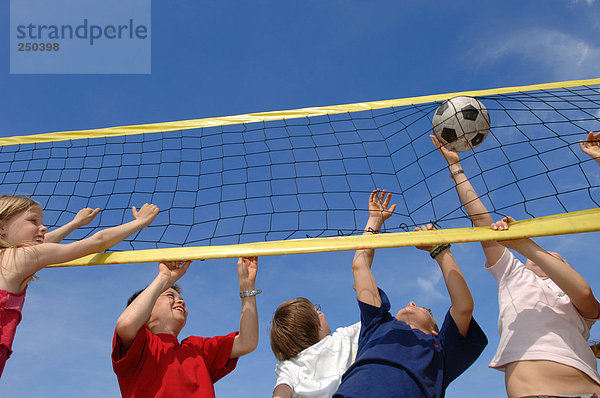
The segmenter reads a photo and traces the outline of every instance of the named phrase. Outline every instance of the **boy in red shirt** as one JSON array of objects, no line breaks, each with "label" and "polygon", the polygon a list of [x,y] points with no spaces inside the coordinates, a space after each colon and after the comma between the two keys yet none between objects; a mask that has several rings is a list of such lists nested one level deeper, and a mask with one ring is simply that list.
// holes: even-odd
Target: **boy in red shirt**
[{"label": "boy in red shirt", "polygon": [[186,323],[187,310],[180,294],[181,289],[174,283],[185,274],[191,262],[160,262],[157,276],[150,285],[130,298],[128,305],[117,321],[113,342],[112,361],[123,397],[139,398],[162,397],[214,397],[214,383],[234,369],[238,358],[253,351],[258,345],[258,320],[255,295],[261,292],[254,289],[257,270],[257,257],[238,259],[238,273],[242,306],[239,333],[234,332],[227,335],[208,338],[191,336],[179,342],[177,336]]}]

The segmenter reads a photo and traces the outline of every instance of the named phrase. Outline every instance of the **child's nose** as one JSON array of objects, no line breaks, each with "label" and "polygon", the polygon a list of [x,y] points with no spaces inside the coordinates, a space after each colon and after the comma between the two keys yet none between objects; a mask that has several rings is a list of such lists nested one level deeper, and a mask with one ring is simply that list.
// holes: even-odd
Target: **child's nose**
[{"label": "child's nose", "polygon": [[408,305],[412,307],[416,307],[416,303],[411,301]]}]

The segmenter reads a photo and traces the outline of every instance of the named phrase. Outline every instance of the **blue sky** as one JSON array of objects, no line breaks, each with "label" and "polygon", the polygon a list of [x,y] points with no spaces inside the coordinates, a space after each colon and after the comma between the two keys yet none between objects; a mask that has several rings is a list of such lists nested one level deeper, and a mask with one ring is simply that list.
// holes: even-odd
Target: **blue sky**
[{"label": "blue sky", "polygon": [[[230,2],[183,1],[177,2],[152,1],[152,74],[144,75],[9,75],[9,52],[4,50],[0,70],[2,136],[8,136],[157,122],[408,97],[431,94],[597,77],[600,58],[600,9],[598,1],[513,1],[479,4],[463,1],[424,4],[380,1]],[[14,344],[15,353],[7,365],[0,386],[0,397],[118,397],[118,386],[110,364],[110,345],[115,322],[129,294],[151,281],[157,270],[155,263],[44,270],[38,274],[41,279],[30,286],[21,323]],[[258,298],[261,334],[258,350],[239,361],[237,370],[216,384],[217,396],[269,396],[273,387],[275,361],[268,344],[268,323],[278,303],[302,295],[321,305],[332,329],[358,321],[350,267],[353,252],[311,255],[278,256],[260,259],[257,286],[265,291]],[[181,282],[190,315],[181,336],[226,334],[239,326],[239,305],[235,259],[196,261]],[[453,245],[453,250],[475,296],[475,315],[491,342],[478,362],[448,389],[448,397],[504,396],[503,374],[486,368],[498,342],[496,285],[483,268],[484,257],[478,244]],[[374,273],[396,310],[411,300],[431,308],[440,321],[450,304],[438,269],[425,253],[412,248],[380,250],[375,256]],[[590,248],[597,247],[598,233],[539,239],[539,243],[562,253],[586,278],[596,291],[600,283]],[[6,27],[9,22],[9,3],[0,5],[0,18]],[[8,49],[9,39],[6,30],[1,40]],[[593,337],[600,337],[597,326],[592,331]]]}]

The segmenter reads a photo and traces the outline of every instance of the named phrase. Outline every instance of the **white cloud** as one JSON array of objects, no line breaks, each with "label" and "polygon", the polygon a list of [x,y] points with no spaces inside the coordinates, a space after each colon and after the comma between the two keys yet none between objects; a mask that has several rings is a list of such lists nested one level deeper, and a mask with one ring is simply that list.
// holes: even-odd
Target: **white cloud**
[{"label": "white cloud", "polygon": [[495,41],[493,39],[485,40],[485,47],[480,48],[471,54],[472,58],[478,60],[482,64],[505,62],[515,64],[528,65],[530,70],[537,70],[549,72],[557,79],[570,79],[592,77],[597,77],[597,66],[600,61],[600,47],[575,36],[560,31],[544,28],[530,28],[512,32],[506,35],[499,35]]},{"label": "white cloud", "polygon": [[[446,287],[439,283],[442,277],[441,271],[437,268],[432,268],[430,273],[426,278],[420,277],[417,278],[417,283],[420,289],[420,296],[427,297],[429,300],[434,299],[446,299]],[[444,294],[441,293],[443,290]]]}]

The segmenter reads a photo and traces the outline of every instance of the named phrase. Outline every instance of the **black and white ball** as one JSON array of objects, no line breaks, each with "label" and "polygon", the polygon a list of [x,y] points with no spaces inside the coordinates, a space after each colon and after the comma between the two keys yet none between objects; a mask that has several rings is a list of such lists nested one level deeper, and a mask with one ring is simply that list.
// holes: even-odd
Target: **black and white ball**
[{"label": "black and white ball", "polygon": [[463,96],[458,96],[445,101],[437,108],[432,121],[433,129],[434,133],[440,142],[448,148],[453,148],[457,151],[462,152],[471,150],[481,144],[488,134],[490,127],[490,118],[487,110],[483,104],[475,98]]}]

